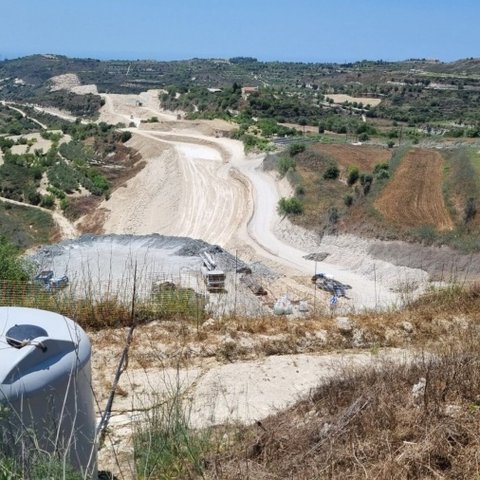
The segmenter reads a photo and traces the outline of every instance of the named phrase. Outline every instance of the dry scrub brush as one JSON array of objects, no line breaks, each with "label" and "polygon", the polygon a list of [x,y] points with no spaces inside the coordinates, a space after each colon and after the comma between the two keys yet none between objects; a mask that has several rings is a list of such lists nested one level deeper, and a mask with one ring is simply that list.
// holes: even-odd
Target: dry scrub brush
[{"label": "dry scrub brush", "polygon": [[[207,460],[210,466],[208,478],[223,479],[316,479],[323,478],[346,479],[374,478],[391,479],[441,478],[464,479],[478,478],[480,474],[480,435],[477,428],[480,417],[480,334],[476,332],[459,338],[434,355],[424,355],[403,364],[386,363],[374,369],[344,371],[335,379],[318,388],[310,397],[287,411],[235,432],[233,446],[225,453],[215,455]],[[411,391],[416,384],[416,395]]]}]

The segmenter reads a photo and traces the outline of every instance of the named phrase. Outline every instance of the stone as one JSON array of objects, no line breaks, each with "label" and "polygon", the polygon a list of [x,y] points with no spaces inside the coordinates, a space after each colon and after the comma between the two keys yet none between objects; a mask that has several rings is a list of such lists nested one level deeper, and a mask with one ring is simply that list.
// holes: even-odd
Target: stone
[{"label": "stone", "polygon": [[425,394],[426,384],[426,378],[422,377],[421,377],[417,383],[412,387],[412,396],[415,404],[420,404],[423,400]]},{"label": "stone", "polygon": [[336,325],[339,331],[343,334],[349,334],[353,331],[353,327],[352,323],[348,317],[337,317],[336,320]]},{"label": "stone", "polygon": [[363,330],[359,329],[355,329],[353,333],[352,344],[355,348],[361,348],[365,347],[365,341],[364,334]]},{"label": "stone", "polygon": [[202,325],[202,329],[206,330],[214,328],[216,326],[216,322],[215,319],[211,318],[208,318]]},{"label": "stone", "polygon": [[407,321],[403,321],[401,324],[401,326],[402,330],[409,334],[413,333],[414,329],[413,325],[409,322]]}]

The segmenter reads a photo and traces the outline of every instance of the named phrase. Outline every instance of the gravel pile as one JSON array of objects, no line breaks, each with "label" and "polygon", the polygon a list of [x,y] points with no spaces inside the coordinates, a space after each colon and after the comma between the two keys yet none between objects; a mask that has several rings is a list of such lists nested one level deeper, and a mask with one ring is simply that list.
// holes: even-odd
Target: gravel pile
[{"label": "gravel pile", "polygon": [[[193,288],[198,291],[205,291],[205,286],[199,271],[203,261],[199,255],[205,251],[212,255],[219,269],[223,270],[233,278],[235,270],[251,270],[247,264],[217,245],[211,245],[203,241],[184,237],[163,236],[158,234],[141,236],[112,234],[103,236],[85,235],[80,238],[42,247],[27,259],[35,264],[38,270],[53,270],[55,276],[68,275],[71,285],[80,293],[93,291],[99,295],[105,292],[130,292],[135,280],[139,294],[149,295],[153,283],[159,281],[169,281]],[[260,264],[253,264],[252,269],[258,275],[274,278],[275,273]]]}]

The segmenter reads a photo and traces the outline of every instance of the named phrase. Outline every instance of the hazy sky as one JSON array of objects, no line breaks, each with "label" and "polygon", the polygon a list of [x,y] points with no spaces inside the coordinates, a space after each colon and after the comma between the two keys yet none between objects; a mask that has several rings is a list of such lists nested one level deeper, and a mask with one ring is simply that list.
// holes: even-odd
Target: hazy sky
[{"label": "hazy sky", "polygon": [[0,58],[11,58],[36,53],[55,53],[81,57],[134,59],[140,58],[161,59],[182,59],[196,57],[212,57],[253,56],[263,60],[344,61],[367,59],[402,59],[414,57],[439,58],[443,60],[480,56],[480,0],[209,0],[0,0]]}]

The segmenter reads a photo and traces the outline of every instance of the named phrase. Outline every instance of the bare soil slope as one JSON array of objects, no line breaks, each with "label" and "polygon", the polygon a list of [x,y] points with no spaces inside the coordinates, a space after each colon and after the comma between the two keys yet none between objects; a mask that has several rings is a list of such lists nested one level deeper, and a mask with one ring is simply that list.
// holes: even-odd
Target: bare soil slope
[{"label": "bare soil slope", "polygon": [[443,165],[444,161],[440,153],[435,151],[422,149],[413,149],[404,158],[396,171],[393,179],[381,193],[375,203],[375,207],[382,213],[387,220],[395,224],[411,227],[418,227],[424,225],[430,225],[441,231],[453,229],[453,223],[446,208],[442,192],[443,174]]}]

